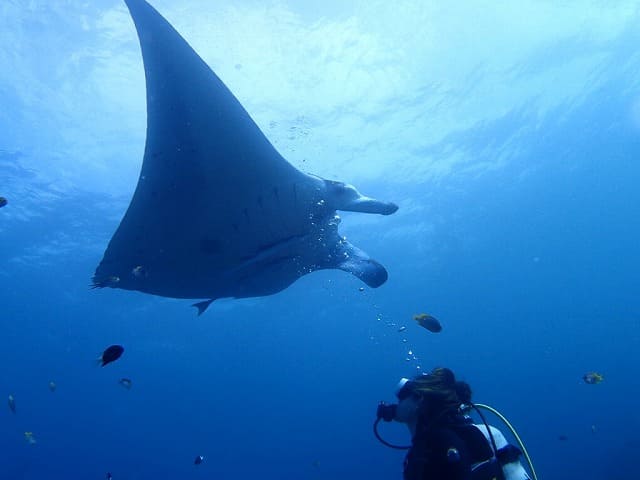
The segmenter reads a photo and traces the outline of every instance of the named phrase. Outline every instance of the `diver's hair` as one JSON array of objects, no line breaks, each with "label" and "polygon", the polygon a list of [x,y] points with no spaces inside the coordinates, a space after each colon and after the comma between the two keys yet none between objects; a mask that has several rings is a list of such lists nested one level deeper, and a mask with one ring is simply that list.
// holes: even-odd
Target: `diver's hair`
[{"label": "diver's hair", "polygon": [[456,380],[453,372],[449,368],[436,367],[428,374],[424,374],[416,377],[412,380],[413,384],[413,392],[418,395],[423,397],[430,415],[437,414],[446,411],[453,411],[458,409],[461,404],[466,404],[471,402],[472,391],[469,385],[465,382]]}]

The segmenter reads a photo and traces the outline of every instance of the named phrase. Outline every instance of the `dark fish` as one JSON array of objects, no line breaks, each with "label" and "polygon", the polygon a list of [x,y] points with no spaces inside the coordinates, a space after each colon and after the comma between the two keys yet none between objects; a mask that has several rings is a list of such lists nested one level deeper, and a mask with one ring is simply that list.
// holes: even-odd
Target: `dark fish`
[{"label": "dark fish", "polygon": [[113,478],[112,474],[109,472],[107,472],[106,475],[106,480],[112,480]]},{"label": "dark fish", "polygon": [[563,434],[562,434],[558,436],[558,440],[562,441],[566,441],[568,440],[568,436]]},{"label": "dark fish", "polygon": [[99,359],[99,361],[103,367],[109,363],[113,362],[119,358],[124,351],[123,347],[119,345],[111,345],[104,351]]},{"label": "dark fish", "polygon": [[196,456],[194,460],[194,464],[197,465],[201,464],[203,462],[204,458],[202,455],[198,455],[200,456]]},{"label": "dark fish", "polygon": [[430,315],[423,313],[419,313],[421,314],[414,315],[413,318],[419,325],[428,330],[434,333],[438,333],[438,332],[442,331],[442,326],[438,320],[434,317]]},{"label": "dark fish", "polygon": [[0,209],[8,204],[8,200],[4,197],[1,197],[0,195]]}]

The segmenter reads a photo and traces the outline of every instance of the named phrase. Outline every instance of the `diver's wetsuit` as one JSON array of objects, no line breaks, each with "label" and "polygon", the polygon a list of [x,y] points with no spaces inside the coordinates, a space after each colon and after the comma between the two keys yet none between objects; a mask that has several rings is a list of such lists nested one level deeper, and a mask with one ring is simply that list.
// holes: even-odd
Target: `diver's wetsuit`
[{"label": "diver's wetsuit", "polygon": [[[413,439],[412,445],[405,459],[404,468],[404,480],[527,480],[528,476],[518,461],[519,449],[507,444],[501,433],[492,427],[491,432],[499,435],[500,442],[496,439],[498,450],[496,457],[490,444],[485,435],[486,427],[474,425],[468,417],[454,416],[418,431]],[[505,477],[502,466],[515,462],[518,466],[517,475]]]}]

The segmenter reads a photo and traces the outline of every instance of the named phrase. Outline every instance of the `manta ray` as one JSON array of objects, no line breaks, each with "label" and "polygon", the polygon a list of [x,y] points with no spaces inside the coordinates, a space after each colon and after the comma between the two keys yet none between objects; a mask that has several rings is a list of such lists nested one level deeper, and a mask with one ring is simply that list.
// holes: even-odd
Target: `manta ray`
[{"label": "manta ray", "polygon": [[397,205],[361,195],[352,185],[301,172],[281,156],[227,87],[172,26],[144,0],[125,0],[136,27],[141,47],[146,81],[147,121],[146,143],[139,180],[128,209],[111,239],[93,278],[93,288],[112,287],[172,298],[207,299],[194,304],[201,315],[214,299],[256,297],[274,294],[286,288],[303,275],[322,269],[338,269],[351,273],[373,288],[383,285],[389,275],[384,267],[338,234],[338,210],[389,215],[397,210]]}]

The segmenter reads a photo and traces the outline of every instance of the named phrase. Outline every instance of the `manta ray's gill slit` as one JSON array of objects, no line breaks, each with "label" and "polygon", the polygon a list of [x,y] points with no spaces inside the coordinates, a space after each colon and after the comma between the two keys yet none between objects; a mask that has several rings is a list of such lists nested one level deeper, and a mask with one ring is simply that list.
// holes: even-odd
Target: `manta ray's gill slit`
[{"label": "manta ray's gill slit", "polygon": [[[278,228],[285,231],[290,229],[290,226],[287,221],[287,217],[284,215],[278,214],[274,216],[274,224],[276,220],[279,223]],[[272,188],[272,195],[275,202],[275,210],[280,213],[282,206],[281,201],[280,192],[279,188],[277,186]]]},{"label": "manta ray's gill slit", "polygon": [[277,197],[275,202],[269,199],[268,191],[263,194],[258,195],[256,201],[258,208],[255,217],[259,218],[262,224],[262,230],[266,233],[268,237],[276,239],[281,236],[276,232],[281,231],[288,231],[283,221],[283,216],[277,214],[280,210],[279,200]]}]

